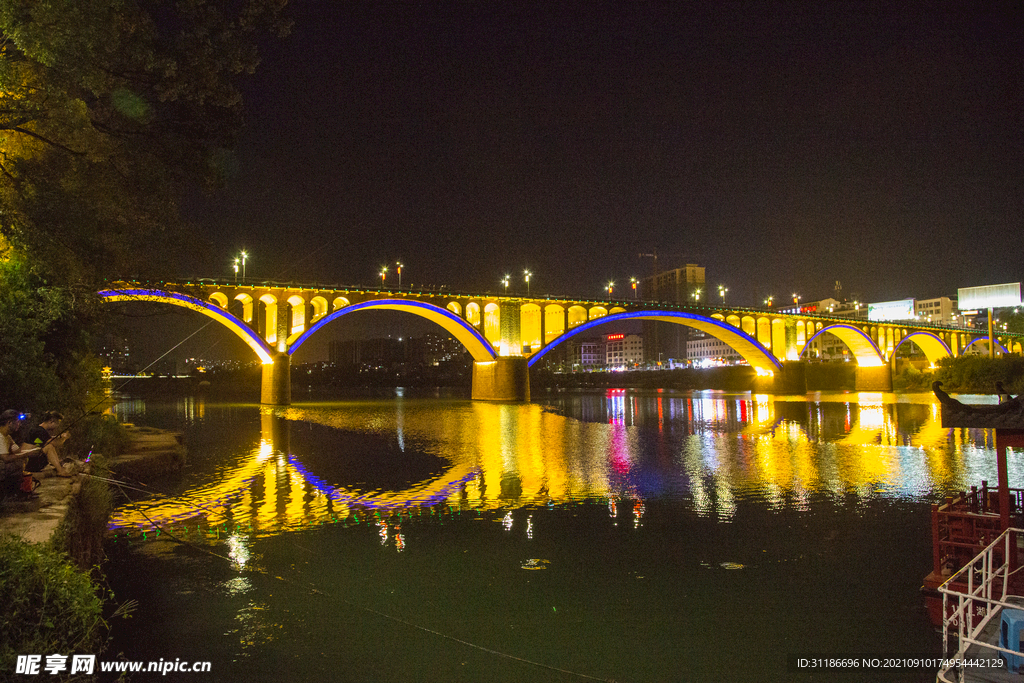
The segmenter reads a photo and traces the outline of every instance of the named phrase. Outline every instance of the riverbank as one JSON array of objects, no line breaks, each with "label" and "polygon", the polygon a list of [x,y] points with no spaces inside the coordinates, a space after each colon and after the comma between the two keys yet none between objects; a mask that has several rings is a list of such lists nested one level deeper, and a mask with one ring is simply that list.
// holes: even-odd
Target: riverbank
[{"label": "riverbank", "polygon": [[18,655],[101,651],[108,632],[104,618],[105,582],[97,566],[104,560],[103,542],[114,501],[109,479],[150,474],[180,469],[186,457],[181,433],[129,426],[120,434],[125,444],[124,451],[108,462],[102,455],[92,454],[79,472],[68,478],[42,474],[34,499],[0,503],[0,601],[4,623],[0,638],[0,679],[14,670]]},{"label": "riverbank", "polygon": [[[82,472],[67,479],[47,473],[37,476],[41,482],[36,491],[37,497],[27,501],[6,501],[0,505],[0,534],[11,534],[31,543],[42,543],[50,540],[74,507],[86,480],[94,474],[93,462],[86,464]],[[141,478],[180,469],[185,461],[185,450],[181,433],[127,425],[128,445],[123,453],[103,463],[112,474]],[[71,536],[79,536],[84,530],[75,528],[68,531]],[[87,558],[74,558],[82,565],[88,565]],[[105,478],[105,474],[95,473]]]}]

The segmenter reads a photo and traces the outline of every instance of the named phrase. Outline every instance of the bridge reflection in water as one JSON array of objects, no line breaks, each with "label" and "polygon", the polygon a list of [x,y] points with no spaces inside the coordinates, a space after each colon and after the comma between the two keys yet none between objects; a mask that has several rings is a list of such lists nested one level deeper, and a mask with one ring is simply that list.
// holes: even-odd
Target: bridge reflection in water
[{"label": "bridge reflection in water", "polygon": [[[377,523],[385,540],[391,526],[410,516],[491,511],[511,522],[515,509],[606,499],[615,515],[631,509],[634,523],[640,524],[645,502],[665,496],[687,500],[696,513],[729,521],[747,496],[756,496],[777,507],[806,508],[812,495],[869,497],[880,494],[918,497],[935,488],[953,490],[969,482],[995,477],[991,435],[984,430],[942,429],[937,404],[922,395],[920,403],[902,403],[893,394],[824,395],[790,400],[761,395],[638,393],[610,389],[604,397],[577,394],[549,399],[548,405],[392,400],[260,410],[260,439],[227,470],[176,497],[159,497],[120,507],[109,522],[111,530],[147,533],[160,528],[178,533],[270,535],[329,524]],[[401,452],[413,441],[445,463],[440,472],[399,490],[365,490],[334,481],[308,467],[309,454],[292,450],[291,427],[300,423],[394,439]],[[207,407],[203,399],[187,399],[181,408],[187,418],[201,419]],[[396,547],[404,547],[405,538],[395,535]]]}]

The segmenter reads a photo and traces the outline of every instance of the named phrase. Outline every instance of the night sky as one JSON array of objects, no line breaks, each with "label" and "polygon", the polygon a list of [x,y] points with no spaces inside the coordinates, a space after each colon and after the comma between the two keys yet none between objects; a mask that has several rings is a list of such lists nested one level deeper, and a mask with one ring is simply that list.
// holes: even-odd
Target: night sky
[{"label": "night sky", "polygon": [[533,271],[532,292],[600,297],[607,281],[650,275],[652,262],[637,255],[657,251],[662,269],[693,261],[707,267],[708,285],[729,287],[729,303],[745,305],[798,292],[806,302],[830,296],[838,279],[845,295],[867,301],[954,296],[958,287],[1024,280],[1024,116],[1024,6],[1020,3],[703,3],[658,3],[340,2],[292,0],[292,36],[263,45],[263,62],[247,84],[246,126],[237,153],[237,171],[220,194],[189,202],[188,213],[214,241],[207,261],[186,265],[190,275],[230,276],[230,261],[243,246],[250,252],[249,277],[340,284],[374,284],[381,266],[403,260],[403,282],[497,291],[506,272],[520,288],[524,267]]}]

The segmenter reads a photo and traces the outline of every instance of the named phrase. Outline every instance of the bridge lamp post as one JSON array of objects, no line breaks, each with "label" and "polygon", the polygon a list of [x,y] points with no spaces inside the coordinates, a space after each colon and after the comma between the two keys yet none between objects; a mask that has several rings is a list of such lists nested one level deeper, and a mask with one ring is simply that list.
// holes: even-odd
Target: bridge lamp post
[{"label": "bridge lamp post", "polygon": [[614,284],[615,283],[610,281],[607,286],[607,290],[609,295],[609,297],[611,297],[613,293]]},{"label": "bridge lamp post", "polygon": [[532,274],[529,270],[524,270],[525,281],[527,288],[527,293],[529,297],[530,291],[530,278]]},{"label": "bridge lamp post", "polygon": [[637,285],[638,283],[636,278],[635,277],[631,277],[630,279],[632,288],[634,293],[634,299],[637,299],[638,295],[637,289]]},{"label": "bridge lamp post", "polygon": [[721,285],[718,286],[719,293],[722,299],[722,304],[724,307],[725,303],[725,297],[726,293],[728,290],[725,286]]},{"label": "bridge lamp post", "polygon": [[793,303],[798,306],[799,306],[799,300],[803,297],[795,293],[791,296],[793,296]]},{"label": "bridge lamp post", "polygon": [[510,282],[510,277],[509,275],[505,275],[503,279],[501,281],[504,286],[505,292],[506,297],[507,293]]},{"label": "bridge lamp post", "polygon": [[236,285],[238,281],[239,265],[239,259],[235,258],[233,264],[234,278]]},{"label": "bridge lamp post", "polygon": [[401,274],[403,265],[401,262],[397,262],[396,261],[398,278],[399,290],[401,289]]},{"label": "bridge lamp post", "polygon": [[246,251],[242,250],[240,254],[242,269],[242,280],[244,284],[246,278],[245,271],[246,265],[247,255]]},{"label": "bridge lamp post", "polygon": [[381,289],[383,289],[387,271],[387,266],[383,266],[379,274],[380,274],[381,279]]},{"label": "bridge lamp post", "polygon": [[700,297],[702,292],[701,288],[696,288],[693,293],[693,295],[694,301],[699,303]]}]

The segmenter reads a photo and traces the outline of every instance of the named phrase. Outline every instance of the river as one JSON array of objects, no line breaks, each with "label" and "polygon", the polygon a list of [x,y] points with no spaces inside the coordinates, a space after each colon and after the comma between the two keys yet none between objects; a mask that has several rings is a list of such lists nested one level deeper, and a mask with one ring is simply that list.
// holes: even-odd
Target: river
[{"label": "river", "polygon": [[[138,601],[131,619],[114,621],[112,651],[132,660],[210,661],[209,674],[172,674],[163,680],[226,681],[616,681],[620,683],[683,681],[934,680],[934,669],[818,673],[791,668],[794,655],[833,656],[849,653],[938,655],[941,639],[929,622],[918,587],[931,568],[930,505],[949,493],[996,477],[991,432],[940,428],[938,405],[930,395],[826,393],[795,397],[724,393],[615,390],[586,393],[544,393],[528,404],[494,404],[441,395],[416,395],[399,389],[385,396],[303,403],[279,410],[193,397],[167,401],[124,400],[114,410],[123,421],[185,431],[189,465],[180,475],[133,488],[110,522],[107,575],[118,601]],[[1011,455],[1010,485],[1022,482],[1020,459]]]}]

